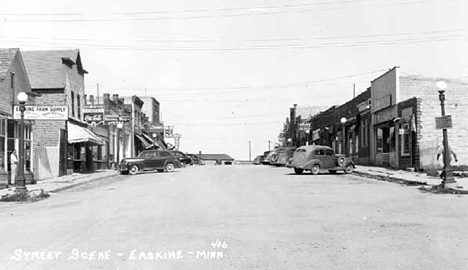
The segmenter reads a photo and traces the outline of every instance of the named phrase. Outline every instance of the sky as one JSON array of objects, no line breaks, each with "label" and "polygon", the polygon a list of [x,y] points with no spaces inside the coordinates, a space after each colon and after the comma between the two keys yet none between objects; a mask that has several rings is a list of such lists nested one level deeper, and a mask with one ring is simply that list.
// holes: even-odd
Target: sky
[{"label": "sky", "polygon": [[252,159],[274,145],[292,106],[331,106],[344,103],[353,98],[353,84],[357,94],[366,90],[372,80],[394,66],[400,66],[403,75],[421,75],[431,77],[468,78],[468,3],[464,0],[322,0],[318,1],[272,0],[203,0],[155,1],[151,0],[115,1],[14,0],[0,10],[0,46],[4,48],[18,48],[22,50],[79,49],[84,67],[90,73],[85,76],[86,94],[97,94],[97,83],[101,93],[128,95],[154,96],[160,103],[163,124],[174,126],[174,132],[181,134],[180,149],[185,152],[226,153],[237,159],[249,160],[249,144]]}]

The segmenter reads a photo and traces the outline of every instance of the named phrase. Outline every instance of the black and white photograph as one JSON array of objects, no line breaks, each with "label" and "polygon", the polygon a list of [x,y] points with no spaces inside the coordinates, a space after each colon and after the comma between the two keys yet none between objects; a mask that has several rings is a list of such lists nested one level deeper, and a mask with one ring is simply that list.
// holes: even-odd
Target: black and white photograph
[{"label": "black and white photograph", "polygon": [[164,1],[140,0],[69,1],[65,0],[19,0],[2,3],[0,11],[0,270],[208,270],[279,270],[300,269],[323,270],[468,270],[468,2],[464,0],[237,0]]}]

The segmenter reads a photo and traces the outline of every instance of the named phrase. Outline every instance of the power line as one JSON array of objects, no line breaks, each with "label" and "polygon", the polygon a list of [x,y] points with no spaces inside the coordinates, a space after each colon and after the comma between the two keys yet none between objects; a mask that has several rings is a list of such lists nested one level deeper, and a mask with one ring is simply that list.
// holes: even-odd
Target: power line
[{"label": "power line", "polygon": [[[208,9],[193,9],[177,11],[145,11],[123,12],[95,13],[55,13],[51,12],[37,13],[26,13],[22,12],[18,13],[0,13],[0,16],[21,17],[65,17],[69,16],[80,17],[85,17],[87,18],[59,19],[11,19],[4,18],[4,22],[107,22],[119,20],[132,21],[146,21],[184,19],[204,19],[224,17],[240,17],[256,15],[274,15],[292,13],[301,13],[308,12],[337,10],[360,7],[360,4],[365,4],[366,8],[373,7],[381,7],[395,5],[413,5],[433,2],[436,0],[395,1],[391,2],[382,0],[358,0],[354,1],[333,1],[310,4],[285,5],[269,6]],[[150,17],[138,18],[138,16],[147,16],[150,15],[159,15],[159,17]],[[199,15],[184,15],[187,13],[203,13]],[[117,16],[117,18],[103,18],[103,16]],[[312,6],[316,7],[312,9],[302,9],[306,7]],[[176,14],[179,16],[166,16],[169,14]],[[88,18],[95,15],[98,18]],[[226,11],[231,12],[226,14]]]}]

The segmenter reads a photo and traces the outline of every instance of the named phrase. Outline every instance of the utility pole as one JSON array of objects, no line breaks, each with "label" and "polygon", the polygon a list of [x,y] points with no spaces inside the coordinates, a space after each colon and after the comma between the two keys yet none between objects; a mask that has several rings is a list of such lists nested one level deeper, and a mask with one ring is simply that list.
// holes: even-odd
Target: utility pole
[{"label": "utility pole", "polygon": [[353,83],[353,100],[355,97],[355,83]]},{"label": "utility pole", "polygon": [[270,145],[271,141],[269,139],[268,141],[268,149],[270,152]]},{"label": "utility pole", "polygon": [[99,105],[100,104],[99,101],[99,94],[100,96],[99,91],[99,83],[97,83],[97,104]]},{"label": "utility pole", "polygon": [[249,141],[249,163],[251,160],[251,141]]}]

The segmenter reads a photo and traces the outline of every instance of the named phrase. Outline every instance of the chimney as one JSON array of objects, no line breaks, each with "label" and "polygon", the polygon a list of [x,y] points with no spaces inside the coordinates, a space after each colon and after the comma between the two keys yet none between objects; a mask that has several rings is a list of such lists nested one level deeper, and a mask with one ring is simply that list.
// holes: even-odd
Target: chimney
[{"label": "chimney", "polygon": [[110,94],[108,93],[104,93],[103,96],[103,104],[106,111],[110,110],[109,109],[109,106]]}]

